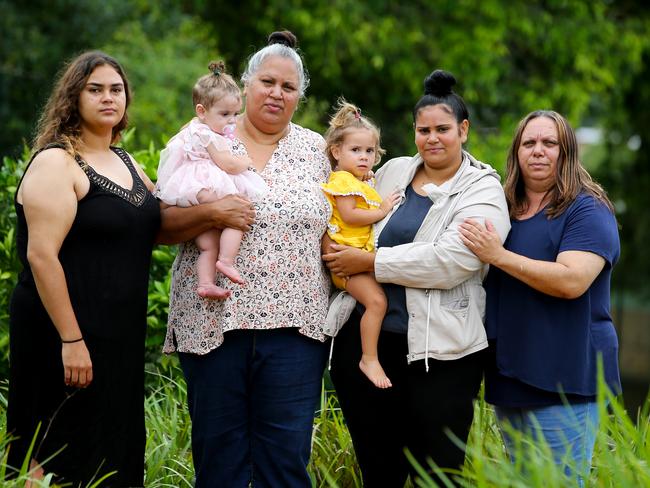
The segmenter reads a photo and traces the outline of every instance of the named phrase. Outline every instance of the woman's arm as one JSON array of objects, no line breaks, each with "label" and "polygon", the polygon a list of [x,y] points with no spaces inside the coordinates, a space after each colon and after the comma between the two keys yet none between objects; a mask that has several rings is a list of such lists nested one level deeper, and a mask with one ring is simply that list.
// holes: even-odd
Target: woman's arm
[{"label": "woman's arm", "polygon": [[174,244],[192,239],[201,233],[213,228],[234,228],[247,232],[256,217],[252,202],[241,195],[228,195],[213,202],[187,207],[169,206],[161,202],[161,227],[157,237],[157,242],[161,244]]},{"label": "woman's arm", "polygon": [[[62,244],[70,229],[76,215],[78,197],[76,188],[79,184],[74,177],[81,171],[72,158],[61,150],[47,150],[38,155],[32,163],[21,185],[21,194],[28,230],[27,258],[34,277],[39,296],[45,308],[62,340],[62,357],[65,383],[72,386],[85,387],[92,381],[92,362],[84,341],[69,343],[64,341],[74,341],[82,337],[80,329],[69,297],[65,275],[58,257]],[[32,339],[38,342],[38,336]]]},{"label": "woman's arm", "polygon": [[390,211],[398,201],[400,197],[398,193],[392,193],[383,199],[379,208],[373,209],[369,209],[357,208],[356,197],[352,195],[346,196],[335,196],[336,202],[336,206],[343,221],[349,225],[354,226],[363,226],[372,224],[384,218]]},{"label": "woman's arm", "polygon": [[487,221],[485,226],[472,219],[468,219],[459,228],[464,242],[483,262],[493,265],[538,291],[559,298],[574,299],[584,294],[605,266],[605,258],[591,252],[579,251],[565,251],[558,254],[555,262],[536,260],[515,253],[505,249],[491,222]]}]

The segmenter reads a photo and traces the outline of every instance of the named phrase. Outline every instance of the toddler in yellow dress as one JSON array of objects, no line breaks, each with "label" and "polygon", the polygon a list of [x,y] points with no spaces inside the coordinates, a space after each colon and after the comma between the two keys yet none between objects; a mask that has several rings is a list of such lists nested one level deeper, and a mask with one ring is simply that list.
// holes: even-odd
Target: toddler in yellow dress
[{"label": "toddler in yellow dress", "polygon": [[[356,106],[341,100],[336,113],[332,118],[326,136],[326,152],[334,170],[331,174],[328,183],[321,185],[332,207],[332,216],[328,225],[328,235],[335,242],[372,252],[374,248],[372,225],[386,216],[400,198],[397,194],[391,194],[384,201],[372,186],[374,180],[364,181],[371,169],[379,160],[384,151],[380,146],[380,131],[369,119],[362,115]],[[381,325],[387,309],[386,297],[381,287],[376,281],[372,273],[359,273],[344,279],[332,273],[333,282],[337,288],[345,290],[366,308],[360,322],[362,355],[359,365],[363,373],[380,389],[392,386],[378,359],[377,346]]]}]

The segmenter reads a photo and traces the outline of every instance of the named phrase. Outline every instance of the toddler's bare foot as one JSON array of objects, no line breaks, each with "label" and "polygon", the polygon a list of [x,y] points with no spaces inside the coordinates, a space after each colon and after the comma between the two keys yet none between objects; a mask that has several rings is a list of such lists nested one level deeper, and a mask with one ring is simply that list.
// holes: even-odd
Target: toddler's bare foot
[{"label": "toddler's bare foot", "polygon": [[223,274],[233,282],[235,283],[242,284],[244,283],[244,281],[235,267],[224,262],[219,259],[216,263],[216,269]]},{"label": "toddler's bare foot", "polygon": [[387,388],[392,387],[392,383],[386,375],[380,363],[377,358],[370,358],[363,355],[359,365],[361,370],[377,388]]},{"label": "toddler's bare foot", "polygon": [[203,298],[216,299],[222,300],[227,298],[231,295],[231,291],[217,286],[213,284],[209,284],[205,285],[199,285],[197,288],[197,294]]}]

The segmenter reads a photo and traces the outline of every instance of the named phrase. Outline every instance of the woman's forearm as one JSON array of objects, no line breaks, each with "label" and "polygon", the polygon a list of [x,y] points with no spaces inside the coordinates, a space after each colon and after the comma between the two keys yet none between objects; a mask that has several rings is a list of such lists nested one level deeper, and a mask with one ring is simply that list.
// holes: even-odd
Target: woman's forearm
[{"label": "woman's forearm", "polygon": [[228,227],[244,231],[248,231],[255,217],[255,213],[249,200],[239,195],[228,195],[215,201],[190,207],[180,207],[161,205],[161,226],[157,238],[157,242],[163,244],[174,244],[187,241],[212,228],[222,229]]},{"label": "woman's forearm", "polygon": [[64,271],[58,258],[53,256],[39,256],[29,255],[29,261],[39,296],[54,325],[63,341],[75,340],[81,337],[81,332],[70,300]]},{"label": "woman's forearm", "polygon": [[161,209],[161,226],[156,241],[160,244],[175,244],[190,240],[213,227],[208,210],[206,205],[199,205],[191,207],[180,207],[172,206]]},{"label": "woman's forearm", "polygon": [[559,254],[557,260],[553,262],[532,259],[504,249],[495,257],[492,264],[517,279],[525,283],[536,290],[551,296],[568,299],[578,298],[588,289],[605,265],[605,259],[593,253],[580,251],[566,251]]}]

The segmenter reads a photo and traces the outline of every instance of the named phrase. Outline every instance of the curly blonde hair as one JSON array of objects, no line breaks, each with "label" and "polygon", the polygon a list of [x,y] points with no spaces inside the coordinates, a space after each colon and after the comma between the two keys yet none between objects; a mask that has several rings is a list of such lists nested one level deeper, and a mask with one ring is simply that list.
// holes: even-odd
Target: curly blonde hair
[{"label": "curly blonde hair", "polygon": [[379,163],[385,151],[380,145],[380,129],[368,118],[362,115],[360,109],[356,106],[348,102],[342,97],[337,101],[336,112],[330,120],[328,129],[325,135],[326,149],[326,154],[331,164],[332,169],[336,168],[337,162],[332,153],[332,148],[342,144],[348,131],[359,129],[365,129],[371,131],[376,138],[375,164]]}]

